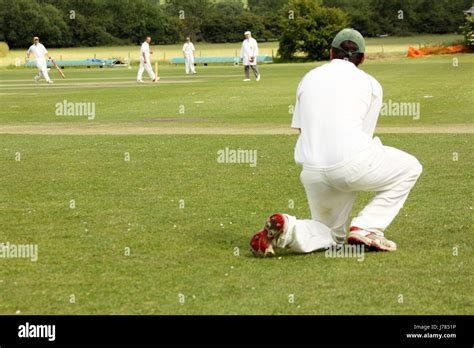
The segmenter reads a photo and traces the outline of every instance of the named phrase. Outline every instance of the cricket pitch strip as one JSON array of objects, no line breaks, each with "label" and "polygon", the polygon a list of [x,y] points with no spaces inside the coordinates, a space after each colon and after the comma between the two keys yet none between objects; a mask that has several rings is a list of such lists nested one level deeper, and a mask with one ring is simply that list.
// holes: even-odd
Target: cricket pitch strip
[{"label": "cricket pitch strip", "polygon": [[[122,123],[114,124],[110,123],[98,124],[61,123],[41,124],[0,125],[0,134],[76,135],[200,135],[297,135],[297,131],[285,126],[251,125],[246,127],[240,126],[218,126],[197,124],[195,125],[191,122],[181,122],[177,119],[178,122],[165,122],[166,124],[162,126],[146,126],[130,123]],[[449,124],[441,126],[425,126],[409,127],[407,126],[377,127],[375,134],[474,134],[474,125],[470,124]],[[179,127],[176,123],[187,123]]]}]

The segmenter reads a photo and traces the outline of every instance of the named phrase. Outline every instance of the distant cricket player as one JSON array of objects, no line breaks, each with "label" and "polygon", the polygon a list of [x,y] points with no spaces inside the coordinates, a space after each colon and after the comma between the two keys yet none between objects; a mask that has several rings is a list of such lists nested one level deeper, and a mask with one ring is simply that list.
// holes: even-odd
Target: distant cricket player
[{"label": "distant cricket player", "polygon": [[43,76],[48,84],[53,84],[53,81],[49,77],[45,55],[47,55],[50,60],[52,59],[44,45],[39,42],[39,37],[35,36],[33,39],[33,43],[27,51],[27,62],[29,59],[32,52],[36,60],[35,61],[39,73],[33,78],[37,84]]},{"label": "distant cricket player", "polygon": [[155,83],[159,78],[153,71],[151,63],[151,54],[149,45],[151,41],[151,37],[147,36],[145,40],[142,44],[140,50],[140,65],[138,70],[137,81],[139,83],[143,83],[142,76],[145,68],[150,78]]},{"label": "distant cricket player", "polygon": [[[369,250],[384,251],[396,251],[396,243],[386,238],[384,232],[399,212],[422,171],[422,166],[414,156],[392,147],[382,145],[380,139],[373,136],[382,103],[383,90],[379,82],[358,67],[365,59],[365,40],[357,30],[344,29],[335,36],[330,53],[331,62],[314,69],[305,75],[298,87],[292,127],[300,131],[294,154],[296,163],[302,164],[301,181],[305,189],[312,217],[312,220],[301,220],[291,215],[278,213],[269,217],[264,228],[251,239],[251,248],[255,255],[270,255],[275,253],[275,249],[287,248],[298,253],[306,253],[339,245],[344,243],[365,245]],[[346,241],[346,229],[353,204],[358,192],[374,192],[373,198],[351,222]],[[402,234],[412,229],[401,229]]]},{"label": "distant cricket player", "polygon": [[191,74],[196,74],[194,63],[195,53],[195,48],[192,42],[191,41],[190,37],[186,37],[186,41],[184,44],[182,49],[185,61],[185,68],[186,74],[193,73]]},{"label": "distant cricket player", "polygon": [[259,52],[258,44],[256,40],[251,36],[251,31],[247,31],[244,33],[245,39],[242,44],[240,58],[243,63],[244,67],[245,77],[244,81],[246,82],[250,81],[250,69],[251,67],[256,77],[256,81],[260,81],[260,74],[257,67],[257,59]]}]

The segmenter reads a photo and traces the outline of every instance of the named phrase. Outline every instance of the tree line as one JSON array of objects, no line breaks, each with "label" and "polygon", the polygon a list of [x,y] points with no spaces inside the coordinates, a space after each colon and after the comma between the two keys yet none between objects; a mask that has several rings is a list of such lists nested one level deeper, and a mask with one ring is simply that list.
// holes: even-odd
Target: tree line
[{"label": "tree line", "polygon": [[[338,23],[356,28],[365,36],[388,35],[408,35],[418,33],[450,33],[458,31],[464,20],[462,11],[471,7],[471,0],[246,0],[50,0],[0,0],[0,41],[5,41],[12,48],[25,47],[31,44],[31,38],[35,35],[42,37],[49,47],[63,47],[135,44],[142,42],[145,35],[152,35],[154,43],[165,44],[182,42],[185,36],[191,36],[193,40],[215,43],[242,41],[244,30],[250,30],[259,41],[290,40],[291,33],[285,32],[292,20],[314,20],[316,26],[326,25],[334,20]],[[321,13],[313,11],[314,6],[323,9]]]}]

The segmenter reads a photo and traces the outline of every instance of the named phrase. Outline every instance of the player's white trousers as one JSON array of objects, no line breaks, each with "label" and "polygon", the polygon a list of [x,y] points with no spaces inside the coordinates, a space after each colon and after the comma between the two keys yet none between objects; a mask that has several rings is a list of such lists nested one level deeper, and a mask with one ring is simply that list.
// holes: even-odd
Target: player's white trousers
[{"label": "player's white trousers", "polygon": [[147,59],[146,65],[144,62],[143,56],[140,56],[140,63],[137,76],[137,81],[141,81],[144,70],[146,70],[151,80],[154,80],[155,78],[155,74],[153,71],[151,64],[150,59]]},{"label": "player's white trousers", "polygon": [[46,60],[44,59],[38,59],[38,57],[35,61],[39,72],[37,76],[39,80],[42,77],[44,77],[46,81],[50,82],[50,78],[48,73],[47,68]]},{"label": "player's white trousers", "polygon": [[383,233],[399,212],[422,171],[422,166],[414,156],[394,148],[382,145],[378,138],[374,138],[372,146],[361,152],[351,159],[330,167],[323,168],[304,166],[300,178],[306,192],[313,220],[300,220],[288,215],[288,228],[278,242],[278,247],[287,247],[296,252],[310,252],[344,242],[346,235],[346,227],[357,192],[375,192],[374,197],[352,221],[350,225],[382,235]]},{"label": "player's white trousers", "polygon": [[186,74],[189,74],[190,72],[190,70],[192,74],[196,73],[194,65],[194,56],[192,55],[185,55],[184,60],[185,58],[185,68]]}]

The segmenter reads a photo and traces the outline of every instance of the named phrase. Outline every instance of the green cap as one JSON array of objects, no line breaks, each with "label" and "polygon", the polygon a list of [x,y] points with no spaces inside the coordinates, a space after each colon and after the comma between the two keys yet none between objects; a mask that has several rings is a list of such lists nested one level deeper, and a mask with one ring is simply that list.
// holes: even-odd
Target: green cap
[{"label": "green cap", "polygon": [[[365,53],[365,41],[362,35],[356,29],[347,28],[340,31],[335,37],[332,43],[331,47],[339,49],[345,52],[350,56],[354,53]],[[354,43],[358,46],[358,50],[352,52],[347,52],[341,47],[341,43],[345,41],[350,41]]]}]

